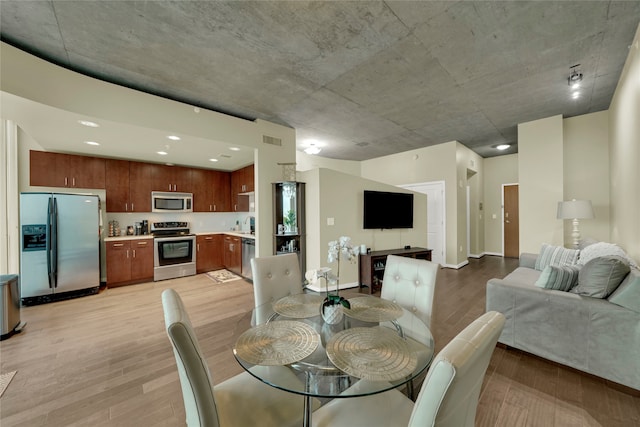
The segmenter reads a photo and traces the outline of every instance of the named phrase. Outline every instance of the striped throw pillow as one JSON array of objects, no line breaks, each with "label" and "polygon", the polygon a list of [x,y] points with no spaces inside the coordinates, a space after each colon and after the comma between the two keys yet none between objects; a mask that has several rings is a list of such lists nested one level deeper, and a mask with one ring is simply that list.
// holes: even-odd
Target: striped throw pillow
[{"label": "striped throw pillow", "polygon": [[537,286],[541,288],[563,291],[568,292],[577,285],[579,276],[580,266],[574,265],[568,265],[558,266],[550,265],[545,267],[535,284]]},{"label": "striped throw pillow", "polygon": [[561,247],[543,244],[535,264],[535,269],[541,271],[549,265],[557,266],[562,265],[573,265],[577,263],[580,250],[568,249]]}]

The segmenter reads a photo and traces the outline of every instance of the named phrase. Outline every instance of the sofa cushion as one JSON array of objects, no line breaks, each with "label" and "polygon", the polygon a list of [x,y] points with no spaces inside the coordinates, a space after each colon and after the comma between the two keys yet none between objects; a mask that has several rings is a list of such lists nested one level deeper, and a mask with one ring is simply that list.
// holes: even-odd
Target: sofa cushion
[{"label": "sofa cushion", "polygon": [[588,262],[580,269],[577,286],[570,291],[585,296],[597,298],[605,298],[611,294],[628,274],[630,270],[629,265],[625,259],[617,256],[605,256],[592,259]]},{"label": "sofa cushion", "polygon": [[636,269],[632,269],[616,290],[612,293],[608,299],[608,301],[636,312],[640,313],[640,270]]},{"label": "sofa cushion", "polygon": [[594,258],[609,256],[618,256],[624,258],[630,266],[638,268],[638,265],[626,254],[624,250],[617,245],[612,243],[602,242],[597,242],[587,246],[580,252],[577,264],[584,265]]},{"label": "sofa cushion", "polygon": [[540,254],[536,260],[535,269],[541,271],[549,265],[572,265],[577,263],[579,252],[580,251],[572,249],[567,249],[563,247],[554,246],[546,244],[542,244]]},{"label": "sofa cushion", "polygon": [[574,287],[578,282],[580,267],[576,265],[567,265],[559,266],[549,265],[543,270],[535,284],[541,288],[563,291],[568,291]]}]

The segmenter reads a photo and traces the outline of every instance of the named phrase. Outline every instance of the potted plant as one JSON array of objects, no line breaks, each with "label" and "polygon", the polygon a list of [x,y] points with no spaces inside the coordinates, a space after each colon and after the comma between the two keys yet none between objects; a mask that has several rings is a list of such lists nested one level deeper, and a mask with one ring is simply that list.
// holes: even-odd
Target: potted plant
[{"label": "potted plant", "polygon": [[[325,278],[327,287],[326,296],[321,307],[321,314],[326,323],[333,324],[338,323],[343,318],[343,308],[351,309],[349,301],[339,295],[340,258],[342,258],[353,263],[359,253],[359,246],[352,246],[350,237],[342,236],[338,240],[329,242],[328,259],[328,263],[337,262],[336,275],[329,275],[328,271],[323,277]],[[335,281],[336,287],[335,294],[332,294],[329,289],[329,285],[330,281]]]},{"label": "potted plant", "polygon": [[283,221],[287,231],[291,232],[295,231],[294,229],[296,226],[296,215],[295,211],[291,210],[289,210],[286,215],[283,219]]}]

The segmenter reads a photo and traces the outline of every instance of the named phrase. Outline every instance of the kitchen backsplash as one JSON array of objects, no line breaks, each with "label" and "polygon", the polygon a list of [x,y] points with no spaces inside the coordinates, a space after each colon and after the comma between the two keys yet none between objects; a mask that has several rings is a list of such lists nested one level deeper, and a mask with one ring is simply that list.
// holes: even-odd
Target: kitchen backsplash
[{"label": "kitchen backsplash", "polygon": [[135,226],[135,223],[147,219],[149,223],[163,221],[186,221],[190,223],[190,229],[192,233],[223,231],[228,231],[236,226],[236,221],[239,221],[240,230],[250,230],[249,220],[246,219],[254,213],[238,213],[234,212],[222,213],[117,213],[103,213],[105,226],[110,221],[117,220],[124,235],[128,226]]}]

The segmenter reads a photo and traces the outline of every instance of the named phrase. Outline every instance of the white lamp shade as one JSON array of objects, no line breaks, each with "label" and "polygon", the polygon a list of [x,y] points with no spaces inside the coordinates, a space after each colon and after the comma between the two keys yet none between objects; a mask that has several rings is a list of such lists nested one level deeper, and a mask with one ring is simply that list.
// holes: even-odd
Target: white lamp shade
[{"label": "white lamp shade", "polygon": [[594,214],[591,201],[589,200],[574,200],[570,201],[563,201],[558,203],[557,218],[560,219],[589,219],[594,218]]}]

